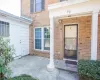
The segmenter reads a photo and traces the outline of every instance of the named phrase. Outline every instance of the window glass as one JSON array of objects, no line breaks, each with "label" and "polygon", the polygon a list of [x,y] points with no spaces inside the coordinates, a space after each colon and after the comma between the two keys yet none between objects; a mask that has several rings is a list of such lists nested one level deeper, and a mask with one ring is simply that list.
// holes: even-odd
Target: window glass
[{"label": "window glass", "polygon": [[39,12],[43,10],[44,10],[45,1],[43,0],[30,0],[30,11],[31,13],[35,12]]},{"label": "window glass", "polygon": [[41,49],[41,28],[36,28],[35,31],[35,49]]},{"label": "window glass", "polygon": [[69,1],[67,0],[60,0],[60,2],[65,1]]},{"label": "window glass", "polygon": [[38,12],[42,10],[41,5],[42,7],[41,3],[36,3],[36,12]]},{"label": "window glass", "polygon": [[36,28],[35,31],[35,38],[37,39],[41,39],[41,28]]},{"label": "window glass", "polygon": [[41,49],[41,39],[35,39],[35,49]]},{"label": "window glass", "polygon": [[3,37],[8,37],[9,35],[9,23],[2,21],[0,21],[0,36]]},{"label": "window glass", "polygon": [[36,3],[41,3],[43,1],[41,0],[36,0]]},{"label": "window glass", "polygon": [[44,50],[50,50],[50,29],[48,28],[44,28]]},{"label": "window glass", "polygon": [[37,12],[42,10],[42,0],[36,0],[36,5],[35,3],[36,7],[35,5],[36,9],[35,7],[36,11]]}]

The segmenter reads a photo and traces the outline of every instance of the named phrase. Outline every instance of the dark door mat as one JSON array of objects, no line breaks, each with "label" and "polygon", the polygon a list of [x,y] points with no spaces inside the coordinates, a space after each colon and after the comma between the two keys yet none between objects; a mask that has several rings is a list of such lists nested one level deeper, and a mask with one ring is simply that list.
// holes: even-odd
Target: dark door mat
[{"label": "dark door mat", "polygon": [[77,62],[75,61],[70,61],[66,60],[65,63],[68,64],[77,65]]}]

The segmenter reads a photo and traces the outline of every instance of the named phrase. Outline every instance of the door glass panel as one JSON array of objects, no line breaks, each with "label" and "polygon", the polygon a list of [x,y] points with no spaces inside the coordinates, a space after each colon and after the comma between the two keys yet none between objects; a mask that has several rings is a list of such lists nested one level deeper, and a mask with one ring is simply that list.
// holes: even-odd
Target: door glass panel
[{"label": "door glass panel", "polygon": [[65,38],[65,49],[74,50],[76,50],[76,38]]},{"label": "door glass panel", "polygon": [[71,26],[65,26],[65,52],[64,57],[70,59],[76,59],[77,57],[77,50],[76,46],[77,42],[77,26],[75,25]]}]

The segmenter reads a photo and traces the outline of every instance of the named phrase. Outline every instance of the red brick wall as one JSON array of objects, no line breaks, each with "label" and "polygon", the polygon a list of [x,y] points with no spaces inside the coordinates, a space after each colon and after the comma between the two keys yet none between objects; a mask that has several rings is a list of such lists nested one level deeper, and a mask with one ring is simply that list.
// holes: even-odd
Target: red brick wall
[{"label": "red brick wall", "polygon": [[49,26],[49,24],[50,26],[49,21],[50,23],[49,18],[48,5],[54,3],[56,3],[57,0],[45,0],[45,10],[40,12],[35,12],[37,13],[30,14],[30,0],[21,0],[22,2],[22,16],[28,16],[33,18],[33,24],[30,26],[29,31],[29,37],[30,35],[29,42],[29,47],[30,51],[29,49],[30,54],[32,54],[45,57],[49,57],[49,52],[40,51],[34,50],[34,36],[33,38],[34,34],[34,30],[33,32],[34,27],[40,27]]},{"label": "red brick wall", "polygon": [[[59,23],[58,20],[55,20],[55,24],[54,35],[54,46],[55,58],[58,59],[63,59],[64,55],[64,25],[69,24],[78,24],[78,59],[90,59],[91,55],[90,52],[91,54],[91,20],[92,22],[91,16],[81,16],[83,17],[79,17],[64,19],[63,18],[62,23]],[[32,54],[45,57],[49,57],[49,52],[43,52],[34,50],[34,48],[33,43],[34,45],[33,36],[33,30],[32,32],[33,27],[30,26],[30,42],[31,40],[30,45],[30,54]]]},{"label": "red brick wall", "polygon": [[57,20],[56,22],[55,29],[55,42],[54,40],[55,46],[55,50],[54,48],[55,52],[55,57],[60,58],[58,59],[63,59],[64,53],[64,25],[71,24],[78,24],[78,59],[90,59],[91,55],[90,53],[91,49],[90,45],[91,47],[91,16],[83,16],[81,17],[70,18],[64,19],[62,20],[62,24],[59,24]]},{"label": "red brick wall", "polygon": [[[78,24],[78,59],[90,59],[91,54],[90,53],[91,49],[90,45],[91,47],[91,19],[92,21],[91,16],[81,16],[83,17],[78,17],[74,18],[64,19],[62,20],[62,24],[58,22],[58,20],[55,21],[55,33],[54,37],[55,35],[54,41],[55,39],[54,43],[55,47],[54,45],[55,50],[54,48],[55,54],[55,58],[59,59],[63,59],[64,53],[64,29],[63,25],[66,24],[74,24],[72,23]],[[33,24],[31,25],[29,29],[31,30],[29,30],[30,32],[30,41],[29,39],[30,43],[29,41],[30,47],[29,45],[30,49],[30,54],[32,54],[45,57],[49,57],[49,52],[45,52],[39,51],[34,50],[34,36],[33,38],[34,33],[33,29],[34,27],[38,27],[49,26],[49,18],[48,5],[54,3],[58,2],[56,1],[58,0],[45,0],[45,9],[44,11],[31,14],[30,13],[30,0],[21,0],[22,2],[22,15],[26,16],[30,16],[34,18],[33,20]],[[98,59],[100,59],[100,14],[99,16],[99,30],[98,35],[99,33],[98,38]]]},{"label": "red brick wall", "polygon": [[99,25],[98,30],[98,55],[97,56],[99,61],[100,59],[100,14],[99,16],[99,20],[98,21]]}]

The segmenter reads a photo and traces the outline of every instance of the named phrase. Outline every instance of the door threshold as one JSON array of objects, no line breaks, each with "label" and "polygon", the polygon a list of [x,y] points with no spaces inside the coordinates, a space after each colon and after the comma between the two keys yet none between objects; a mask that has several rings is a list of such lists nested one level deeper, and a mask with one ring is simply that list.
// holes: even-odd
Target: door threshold
[{"label": "door threshold", "polygon": [[63,60],[73,61],[78,62],[78,60],[75,60],[63,58]]}]

